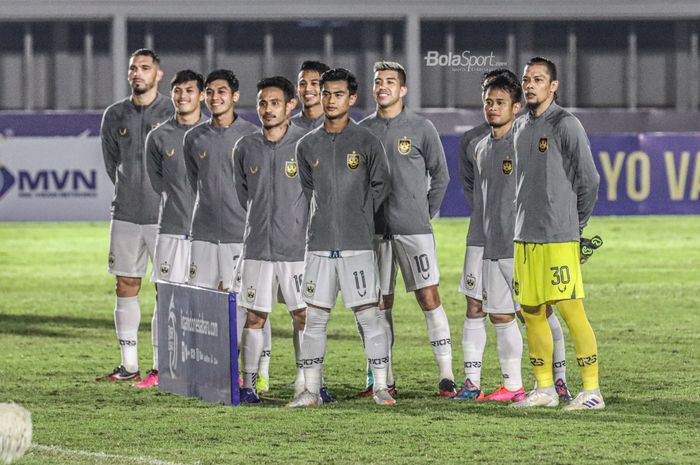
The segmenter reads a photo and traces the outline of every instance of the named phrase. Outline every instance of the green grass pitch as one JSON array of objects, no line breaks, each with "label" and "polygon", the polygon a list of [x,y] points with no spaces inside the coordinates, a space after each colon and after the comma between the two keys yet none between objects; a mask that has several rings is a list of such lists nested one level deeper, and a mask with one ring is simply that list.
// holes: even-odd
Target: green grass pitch
[{"label": "green grass pitch", "polygon": [[[412,295],[397,292],[395,364],[399,394],[395,408],[380,407],[355,395],[364,383],[364,356],[351,312],[338,306],[331,312],[326,374],[328,387],[339,400],[338,404],[300,411],[283,408],[291,395],[293,368],[290,319],[281,307],[274,312],[270,403],[237,409],[153,391],[137,391],[126,384],[94,383],[94,377],[118,365],[118,349],[113,327],[113,277],[106,272],[107,223],[0,224],[0,402],[19,401],[33,412],[35,447],[18,463],[23,464],[303,464],[363,464],[668,463],[700,463],[700,216],[651,217],[594,217],[586,232],[603,236],[605,243],[584,267],[586,308],[599,342],[602,390],[608,407],[603,411],[566,414],[559,409],[516,411],[503,405],[451,401],[437,397],[437,375],[422,316]],[[467,219],[440,219],[435,224],[442,278],[441,295],[451,323],[455,376],[462,379],[461,330],[466,303],[456,289],[462,266]],[[150,320],[154,297],[152,285],[143,286],[140,355],[143,372],[150,366]],[[497,387],[499,376],[493,331],[490,327],[482,380],[487,391]],[[565,328],[570,387],[576,392],[581,385],[569,336]],[[529,365],[522,363],[526,388],[532,388],[533,379]]]}]

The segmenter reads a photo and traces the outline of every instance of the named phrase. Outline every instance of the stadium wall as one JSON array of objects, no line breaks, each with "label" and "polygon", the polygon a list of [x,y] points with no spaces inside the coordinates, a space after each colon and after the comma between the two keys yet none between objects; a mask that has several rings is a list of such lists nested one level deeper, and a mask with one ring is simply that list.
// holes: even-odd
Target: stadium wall
[{"label": "stadium wall", "polygon": [[436,0],[429,2],[390,0],[263,2],[241,0],[0,0],[0,110],[97,110],[129,94],[126,73],[129,52],[143,46],[155,49],[161,56],[166,78],[159,87],[166,91],[168,78],[178,69],[189,68],[204,72],[221,67],[231,68],[239,75],[242,93],[240,108],[254,108],[254,84],[259,77],[277,74],[293,77],[304,59],[320,59],[332,65],[351,68],[362,84],[357,107],[371,109],[371,65],[380,58],[401,61],[408,68],[409,86],[408,101],[413,108],[478,108],[479,96],[474,91],[484,70],[504,66],[520,71],[529,57],[543,54],[558,63],[561,103],[567,107],[700,110],[700,3],[695,0],[674,0],[670,2],[621,0],[531,0],[519,2],[504,0]]},{"label": "stadium wall", "polygon": [[[113,187],[104,170],[99,139],[100,112],[85,113],[0,114],[0,131],[5,136],[0,143],[0,221],[108,220]],[[680,132],[624,131],[625,127],[635,128],[648,127],[650,117],[638,114],[636,118],[627,118],[625,126],[615,114],[586,112],[582,120],[596,120],[595,127],[606,127],[615,132],[590,132],[590,139],[595,162],[601,177],[598,203],[593,213],[597,215],[670,214],[700,214],[700,132]],[[458,175],[459,133],[479,123],[478,113],[460,113],[461,117],[455,121],[448,113],[427,113],[439,128],[452,178],[440,212],[442,216],[468,216],[470,212],[465,202]],[[241,117],[257,123],[256,114],[244,111]],[[363,114],[355,113],[352,117],[359,119]],[[656,113],[656,120],[663,121]],[[655,127],[665,126],[657,122]]]}]

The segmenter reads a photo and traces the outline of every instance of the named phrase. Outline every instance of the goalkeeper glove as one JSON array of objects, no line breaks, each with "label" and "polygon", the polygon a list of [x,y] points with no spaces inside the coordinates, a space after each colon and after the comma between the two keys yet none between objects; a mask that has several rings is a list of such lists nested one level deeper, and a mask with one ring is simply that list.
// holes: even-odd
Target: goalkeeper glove
[{"label": "goalkeeper glove", "polygon": [[591,256],[595,250],[603,245],[603,241],[600,236],[596,235],[589,239],[587,238],[581,237],[580,242],[580,263],[582,264],[586,263]]}]

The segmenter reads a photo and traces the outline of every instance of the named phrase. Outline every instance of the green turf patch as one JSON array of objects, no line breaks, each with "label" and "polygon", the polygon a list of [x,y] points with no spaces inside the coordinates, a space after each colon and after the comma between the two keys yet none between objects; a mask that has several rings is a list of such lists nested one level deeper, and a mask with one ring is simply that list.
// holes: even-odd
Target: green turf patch
[{"label": "green turf patch", "polygon": [[[437,397],[437,374],[422,315],[412,295],[404,293],[399,281],[394,313],[396,337],[394,362],[399,393],[395,408],[380,407],[355,395],[364,387],[364,356],[351,312],[338,306],[332,311],[326,369],[326,383],[340,403],[304,411],[291,411],[281,406],[291,398],[294,369],[290,318],[282,307],[272,312],[273,340],[270,401],[255,407],[225,407],[154,391],[138,391],[125,384],[95,383],[92,379],[118,365],[118,348],[113,328],[114,280],[107,272],[108,225],[104,223],[0,223],[0,401],[17,401],[33,411],[35,447],[19,464],[190,464],[279,463],[290,464],[613,463],[699,463],[698,429],[700,425],[700,298],[700,216],[594,217],[585,233],[602,235],[605,242],[584,267],[587,311],[599,341],[602,390],[608,407],[605,411],[565,414],[559,410],[514,411],[503,405],[451,401]],[[462,378],[461,328],[465,310],[465,298],[456,291],[462,268],[467,220],[443,219],[435,222],[442,283],[441,294],[451,325],[455,376]],[[140,354],[143,372],[149,367],[151,354],[149,329],[155,294],[151,285],[143,285]],[[490,326],[482,379],[486,391],[497,388],[500,378],[493,331]],[[566,328],[570,386],[575,390],[581,387],[572,346]],[[534,382],[528,364],[522,363],[526,389]]]}]

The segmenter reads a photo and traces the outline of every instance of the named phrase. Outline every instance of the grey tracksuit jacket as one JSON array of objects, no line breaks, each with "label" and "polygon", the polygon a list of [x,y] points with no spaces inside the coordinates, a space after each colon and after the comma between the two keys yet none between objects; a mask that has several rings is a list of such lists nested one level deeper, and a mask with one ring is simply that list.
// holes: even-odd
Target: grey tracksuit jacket
[{"label": "grey tracksuit jacket", "polygon": [[[163,234],[188,235],[190,231],[192,214],[194,203],[194,194],[188,182],[183,149],[183,141],[185,133],[196,125],[187,125],[179,123],[174,115],[160,126],[149,133],[146,140],[146,158],[148,175],[154,190],[161,195],[161,200],[159,224],[159,232]],[[202,117],[197,124],[203,123],[207,119]]]},{"label": "grey tracksuit jacket", "polygon": [[474,196],[482,198],[481,210],[482,214],[483,234],[485,239],[483,259],[502,259],[513,258],[513,254],[515,181],[515,168],[513,138],[512,130],[501,138],[495,139],[490,135],[485,137],[478,142],[474,150],[475,165],[475,171],[480,182],[474,186]]},{"label": "grey tracksuit jacket", "polygon": [[193,240],[215,243],[242,243],[245,229],[245,212],[238,201],[233,179],[233,149],[239,138],[257,131],[257,127],[237,116],[233,123],[227,128],[213,127],[210,121],[201,124],[188,131],[184,138],[184,146],[185,162],[191,187],[197,196],[192,221],[191,233]]},{"label": "grey tracksuit jacket", "polygon": [[325,115],[321,115],[318,119],[314,120],[309,119],[304,116],[303,112],[300,112],[290,118],[290,122],[294,125],[305,130],[307,132],[308,132],[322,125],[325,120]]},{"label": "grey tracksuit jacket", "polygon": [[103,115],[101,126],[102,151],[107,174],[115,186],[111,209],[113,219],[139,224],[156,224],[158,220],[159,202],[160,198],[151,185],[146,168],[145,143],[147,134],[175,113],[170,98],[158,93],[155,100],[147,106],[137,106],[128,98],[118,101],[107,108]]},{"label": "grey tracksuit jacket", "polygon": [[485,244],[485,238],[483,232],[483,199],[481,196],[481,190],[474,188],[482,183],[479,174],[475,168],[475,147],[479,141],[490,134],[491,128],[486,122],[465,132],[460,140],[460,155],[459,162],[460,178],[466,199],[472,211],[467,236],[467,246],[483,247]]},{"label": "grey tracksuit jacket", "polygon": [[391,172],[391,188],[388,196],[382,206],[383,214],[377,215],[377,223],[383,219],[386,224],[377,224],[377,233],[406,235],[432,233],[431,218],[437,214],[449,182],[449,175],[444,151],[437,131],[430,121],[404,108],[400,114],[391,119],[383,119],[375,113],[362,120],[359,124],[368,129],[383,142],[387,155]]},{"label": "grey tracksuit jacket", "polygon": [[528,114],[519,117],[516,122],[515,133],[516,177],[516,204],[515,241],[543,243],[579,241],[580,232],[586,225],[597,199],[599,183],[599,176],[595,168],[588,138],[579,120],[567,111],[553,103],[540,117],[535,118]]},{"label": "grey tracksuit jacket", "polygon": [[390,186],[388,161],[381,143],[370,131],[349,120],[348,126],[339,133],[330,133],[322,126],[308,133],[297,143],[297,156],[301,184],[306,196],[311,202],[309,226],[307,236],[307,249],[311,251],[346,250],[374,250],[373,236],[375,232],[374,215],[388,194]]},{"label": "grey tracksuit jacket", "polygon": [[288,131],[280,141],[272,142],[265,138],[261,130],[254,134],[246,136],[239,140],[234,151],[234,166],[235,186],[240,204],[247,212],[247,222],[243,256],[247,259],[291,262],[304,260],[304,247],[308,217],[308,201],[304,196],[299,178],[296,156],[296,143],[308,131],[290,124]]}]

